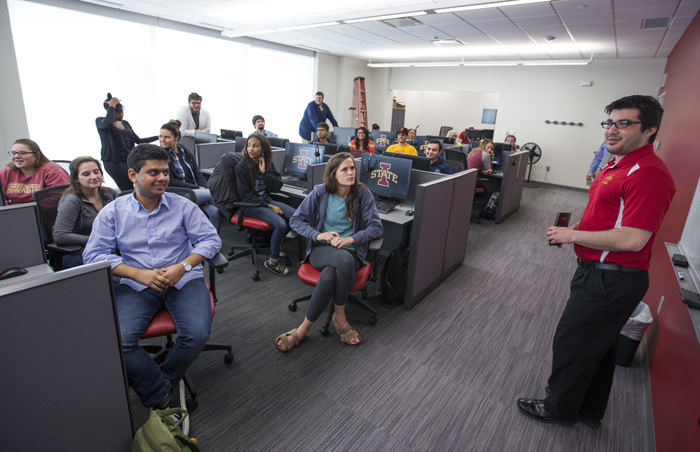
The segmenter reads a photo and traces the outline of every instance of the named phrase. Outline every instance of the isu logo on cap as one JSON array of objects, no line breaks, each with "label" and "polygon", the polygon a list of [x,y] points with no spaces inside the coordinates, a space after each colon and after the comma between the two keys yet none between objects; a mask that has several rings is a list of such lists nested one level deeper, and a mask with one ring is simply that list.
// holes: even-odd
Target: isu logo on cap
[{"label": "isu logo on cap", "polygon": [[294,156],[292,161],[294,165],[296,165],[298,169],[302,170],[306,170],[308,165],[313,163],[313,159],[308,156],[309,150],[307,149],[300,149],[299,155]]},{"label": "isu logo on cap", "polygon": [[385,187],[389,187],[390,182],[396,184],[398,183],[398,175],[395,173],[390,171],[391,165],[390,163],[379,162],[380,169],[373,170],[371,174],[371,179],[377,179],[378,177],[377,185]]}]

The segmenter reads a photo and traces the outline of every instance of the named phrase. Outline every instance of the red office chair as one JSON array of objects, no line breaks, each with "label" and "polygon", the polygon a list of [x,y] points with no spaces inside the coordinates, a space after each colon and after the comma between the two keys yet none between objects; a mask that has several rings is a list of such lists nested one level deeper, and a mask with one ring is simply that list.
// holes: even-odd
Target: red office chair
[{"label": "red office chair", "polygon": [[[351,292],[362,291],[361,299],[367,299],[367,290],[366,285],[370,275],[371,265],[367,260],[364,266],[359,269],[355,275],[355,280]],[[316,270],[310,263],[306,262],[299,266],[298,274],[299,280],[303,283],[316,288],[321,271]],[[377,321],[376,312],[373,308],[363,301],[355,297],[351,294],[348,298],[347,302],[360,307],[371,313],[368,322],[371,325],[375,325]],[[325,324],[320,330],[321,336],[327,336],[329,333],[329,326],[332,319],[333,309],[333,304],[332,302]],[[369,246],[369,251],[374,253],[375,257],[375,269],[376,267],[376,255],[383,243],[383,239],[379,238],[372,241]],[[311,294],[293,300],[291,304],[288,305],[288,309],[294,313],[297,309],[297,303],[310,300]]]}]

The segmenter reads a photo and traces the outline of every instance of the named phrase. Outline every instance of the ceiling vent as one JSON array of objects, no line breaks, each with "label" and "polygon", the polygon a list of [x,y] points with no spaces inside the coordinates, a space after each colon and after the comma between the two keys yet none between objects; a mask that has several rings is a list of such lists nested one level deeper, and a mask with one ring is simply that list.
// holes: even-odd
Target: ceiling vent
[{"label": "ceiling vent", "polygon": [[381,21],[387,24],[396,28],[405,28],[418,26],[422,26],[423,24],[417,20],[413,18],[400,18],[398,19],[392,19]]},{"label": "ceiling vent", "polygon": [[667,28],[671,18],[654,18],[652,19],[644,19],[642,22],[642,29],[652,29]]}]

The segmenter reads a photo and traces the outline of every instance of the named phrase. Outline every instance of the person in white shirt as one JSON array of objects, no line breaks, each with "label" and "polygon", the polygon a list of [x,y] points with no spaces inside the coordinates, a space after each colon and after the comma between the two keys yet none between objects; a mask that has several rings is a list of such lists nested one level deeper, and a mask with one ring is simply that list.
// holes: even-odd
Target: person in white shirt
[{"label": "person in white shirt", "polygon": [[202,102],[202,96],[193,91],[188,97],[188,106],[181,107],[176,114],[176,118],[183,124],[180,130],[182,136],[194,137],[195,132],[204,132],[209,133],[211,129],[211,119],[209,113],[201,108]]}]

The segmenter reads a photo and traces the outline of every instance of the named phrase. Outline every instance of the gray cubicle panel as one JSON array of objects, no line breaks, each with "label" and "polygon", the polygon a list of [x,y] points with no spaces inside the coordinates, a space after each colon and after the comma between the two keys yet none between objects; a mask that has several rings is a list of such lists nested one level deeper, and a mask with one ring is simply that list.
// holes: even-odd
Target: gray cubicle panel
[{"label": "gray cubicle panel", "polygon": [[417,187],[422,184],[445,178],[447,175],[439,173],[428,172],[419,170],[411,170],[411,179],[409,187],[408,200],[411,205],[416,198]]},{"label": "gray cubicle panel", "polygon": [[509,151],[504,151],[502,157],[502,162],[501,167],[503,171],[499,201],[496,213],[496,224],[500,223],[513,213],[518,210],[520,203],[524,180],[524,169],[528,152],[524,151],[511,152]]},{"label": "gray cubicle panel", "polygon": [[214,168],[220,157],[227,152],[236,152],[236,141],[225,141],[216,143],[200,144],[196,146],[196,153],[195,155],[197,164],[201,170],[202,169]]},{"label": "gray cubicle panel", "polygon": [[452,194],[448,232],[445,249],[441,279],[443,281],[458,267],[462,264],[466,256],[467,240],[470,226],[471,212],[476,184],[478,170],[472,169],[449,176],[454,182],[454,188]]},{"label": "gray cubicle panel", "polygon": [[324,175],[327,163],[321,163],[319,164],[314,164],[308,165],[307,174],[307,182],[308,194],[312,191],[314,186],[324,183]]},{"label": "gray cubicle panel", "polygon": [[184,136],[182,136],[178,142],[178,144],[179,144],[194,154],[195,150],[195,144],[194,137]]},{"label": "gray cubicle panel", "polygon": [[[404,308],[410,309],[441,283],[445,254],[445,247],[447,242],[455,179],[451,177],[442,177],[433,181],[420,184],[415,188],[416,193],[413,222],[411,231],[410,250],[406,291],[404,297]],[[425,174],[431,173],[419,172]]]},{"label": "gray cubicle panel", "polygon": [[0,384],[3,393],[0,420],[5,431],[1,449],[11,451],[46,451],[50,450],[83,451],[128,451],[133,434],[127,379],[123,359],[109,262],[100,262],[41,276],[0,287],[0,361],[2,365]]},{"label": "gray cubicle panel", "polygon": [[38,217],[37,203],[31,203],[13,205],[0,207],[0,256],[0,271],[12,267],[30,267],[46,263]]}]

